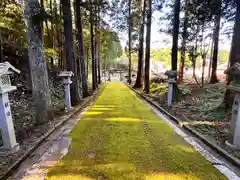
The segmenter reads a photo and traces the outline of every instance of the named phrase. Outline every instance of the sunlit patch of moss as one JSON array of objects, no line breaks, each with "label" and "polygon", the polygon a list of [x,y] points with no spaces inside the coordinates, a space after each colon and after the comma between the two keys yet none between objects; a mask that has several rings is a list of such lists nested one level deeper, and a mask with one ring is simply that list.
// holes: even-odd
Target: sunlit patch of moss
[{"label": "sunlit patch of moss", "polygon": [[179,173],[175,174],[169,173],[158,173],[154,174],[155,173],[148,175],[147,175],[145,179],[146,180],[200,180],[199,178],[193,175],[189,174],[183,174]]},{"label": "sunlit patch of moss", "polygon": [[104,112],[93,111],[89,111],[84,114],[89,115],[99,115],[103,113]]},{"label": "sunlit patch of moss", "polygon": [[121,121],[119,122],[123,121],[132,122],[138,122],[142,120],[137,118],[131,118],[121,117],[117,117],[115,118],[104,118],[104,120],[111,121]]},{"label": "sunlit patch of moss", "polygon": [[[59,161],[55,167],[49,169],[48,179],[53,180],[61,179],[78,180],[107,179],[110,180],[158,180],[164,179],[171,180],[180,180],[184,179],[195,180],[220,180],[227,179],[202,156],[189,145],[155,114],[131,91],[123,83],[109,83],[92,108],[82,118],[70,134],[72,141],[68,154]],[[102,109],[97,112],[95,108],[114,108],[110,111]]]},{"label": "sunlit patch of moss", "polygon": [[110,111],[115,110],[113,108],[105,107],[92,107],[91,110],[100,111]]}]

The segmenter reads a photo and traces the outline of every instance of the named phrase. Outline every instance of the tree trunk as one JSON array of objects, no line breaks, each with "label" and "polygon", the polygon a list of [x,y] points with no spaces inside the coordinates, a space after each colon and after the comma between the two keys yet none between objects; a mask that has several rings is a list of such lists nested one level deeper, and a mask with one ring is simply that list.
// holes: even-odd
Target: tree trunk
[{"label": "tree trunk", "polygon": [[[55,49],[55,33],[53,20],[52,17],[50,21],[51,25],[51,48],[54,49]],[[50,0],[49,5],[51,16],[53,16],[53,13],[52,0]],[[54,57],[51,57],[51,64],[54,65]]]},{"label": "tree trunk", "polygon": [[145,73],[144,80],[145,78],[144,85],[144,90],[148,95],[150,91],[150,81],[149,77],[150,69],[150,53],[151,37],[151,25],[152,9],[152,0],[148,0],[148,4],[147,17],[147,22],[146,26],[147,24],[146,41],[146,46],[145,63]]},{"label": "tree trunk", "polygon": [[79,82],[77,77],[76,64],[75,56],[74,51],[74,46],[73,35],[72,30],[73,32],[72,24],[72,20],[71,7],[70,0],[61,0],[62,7],[63,11],[64,25],[65,46],[66,55],[67,69],[68,70],[73,72],[74,74],[74,76],[72,77],[71,92],[71,99],[72,105],[77,105],[81,99],[79,86]]},{"label": "tree trunk", "polygon": [[145,17],[146,1],[147,0],[142,0],[142,21],[140,25],[139,41],[138,58],[138,67],[136,83],[135,82],[134,88],[142,88],[143,72],[143,49],[144,37],[144,33]]},{"label": "tree trunk", "polygon": [[[237,2],[237,6],[235,22],[233,34],[232,40],[232,44],[231,48],[229,61],[230,65],[230,67],[236,63],[236,62],[240,62],[240,50],[239,52],[240,46],[240,3],[238,0]],[[225,107],[226,109],[232,107],[234,97],[235,93],[232,91],[228,89],[227,89],[225,93],[224,100]]]},{"label": "tree trunk", "polygon": [[95,69],[96,79],[95,80],[96,84],[96,88],[98,88],[98,75],[99,77],[98,70],[98,62],[99,64],[98,59],[98,36],[97,38],[98,34],[97,25],[95,25],[95,34],[94,32],[95,36],[95,41],[94,39],[95,46],[95,50],[94,48],[95,52],[94,50],[95,56],[94,54],[95,58],[95,68],[94,71]]},{"label": "tree trunk", "polygon": [[93,20],[93,9],[92,0],[90,0],[90,31],[91,47],[92,63],[92,90],[94,91],[96,88],[96,76],[95,71],[96,73],[95,69],[96,65],[95,58],[95,54],[94,39],[94,35]]},{"label": "tree trunk", "polygon": [[182,40],[181,55],[181,59],[180,74],[179,82],[182,83],[183,83],[183,79],[184,69],[186,54],[186,44],[187,36],[188,20],[188,14],[189,13],[185,12],[185,15],[183,27]]},{"label": "tree trunk", "polygon": [[56,18],[57,20],[58,12],[58,5],[56,1],[57,0],[54,0],[53,3],[53,15],[55,27],[56,39],[55,37],[56,42],[55,42],[58,59],[58,63],[57,66],[60,67],[61,67],[61,55],[60,48],[61,50],[60,43],[60,31],[61,31],[59,27],[59,23],[58,25]]},{"label": "tree trunk", "polygon": [[81,74],[81,78],[83,93],[83,97],[87,97],[89,95],[88,91],[87,76],[86,77],[85,62],[84,50],[83,35],[82,25],[81,14],[81,9],[80,5],[82,1],[80,0],[76,0],[76,8],[75,6],[76,12],[76,21],[77,31],[78,47],[79,55]]},{"label": "tree trunk", "polygon": [[171,60],[172,70],[176,71],[177,69],[178,50],[178,43],[179,27],[179,22],[180,6],[180,0],[175,0],[174,12],[173,31],[172,49],[172,58]]},{"label": "tree trunk", "polygon": [[[45,22],[47,34],[48,40],[47,45],[48,49],[50,46],[52,49],[52,36],[51,36],[48,24],[48,20],[46,19],[45,18]],[[41,6],[44,10],[45,7],[44,6],[44,1],[43,0],[39,1],[41,2]],[[51,56],[50,60],[50,64],[53,65],[53,59]],[[46,0],[46,4],[48,4],[48,1]],[[47,63],[49,63],[48,61]]]},{"label": "tree trunk", "polygon": [[0,62],[4,62],[3,51],[3,47],[2,34],[0,29]]},{"label": "tree trunk", "polygon": [[128,0],[128,16],[129,14],[128,21],[128,50],[129,66],[128,79],[128,83],[131,84],[131,71],[132,67],[131,62],[132,64],[131,59],[131,50],[132,46],[131,48],[132,42],[132,22],[131,7],[132,1],[130,0]]},{"label": "tree trunk", "polygon": [[[198,79],[197,79],[195,71],[196,69],[196,61],[197,57],[198,43],[197,35],[196,35],[195,44],[193,51],[193,61],[192,59],[193,65],[193,77],[195,80],[196,84],[200,85],[199,84]],[[197,33],[198,35],[199,29],[199,25],[197,28]]]},{"label": "tree trunk", "polygon": [[49,117],[49,113],[51,109],[51,99],[49,87],[47,68],[46,61],[44,60],[43,37],[43,27],[41,22],[34,21],[34,17],[39,14],[40,16],[41,8],[38,0],[25,0],[25,11],[24,13],[27,25],[27,33],[28,47],[29,63],[31,75],[32,85],[32,91],[35,104],[36,120],[36,124],[39,125],[44,123],[48,121]]},{"label": "tree trunk", "polygon": [[98,70],[98,84],[102,83],[101,82],[101,70],[100,55],[101,51],[99,50],[101,50],[100,45],[101,40],[100,37],[100,26],[101,28],[100,21],[101,23],[100,19],[101,21],[100,16],[100,6],[99,4],[97,12],[98,16],[98,29],[97,33],[98,31],[97,36],[98,51],[98,68],[97,66]]},{"label": "tree trunk", "polygon": [[211,75],[212,63],[213,52],[214,46],[214,39],[213,37],[211,44],[210,58],[208,59],[210,59],[208,73],[208,77],[209,79]]},{"label": "tree trunk", "polygon": [[212,67],[212,71],[210,81],[211,84],[214,84],[218,82],[216,71],[217,70],[218,54],[219,44],[218,46],[219,40],[220,27],[221,17],[221,0],[220,0],[218,6],[218,11],[215,18],[215,24],[214,37],[213,35],[214,39],[214,48],[213,52]]},{"label": "tree trunk", "polygon": [[88,52],[88,48],[86,48],[86,62],[87,60],[86,64],[87,62],[86,67],[86,78],[88,83],[88,76],[89,72],[88,74],[89,68],[89,60],[88,56],[89,58],[88,54],[89,56]]}]

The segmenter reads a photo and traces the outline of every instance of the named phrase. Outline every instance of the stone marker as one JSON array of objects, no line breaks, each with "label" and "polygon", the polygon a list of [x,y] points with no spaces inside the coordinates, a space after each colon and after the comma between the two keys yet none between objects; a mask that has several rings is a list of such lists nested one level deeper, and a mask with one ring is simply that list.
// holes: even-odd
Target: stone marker
[{"label": "stone marker", "polygon": [[176,82],[177,72],[175,71],[166,71],[165,74],[166,75],[168,76],[168,93],[167,102],[168,106],[171,106],[172,104],[173,90],[173,86]]},{"label": "stone marker", "polygon": [[63,83],[65,87],[65,106],[66,112],[69,112],[71,108],[71,102],[70,87],[71,82],[72,84],[71,78],[73,75],[74,74],[70,71],[62,71],[61,73],[60,71],[59,77],[62,77],[63,79]]},{"label": "stone marker", "polygon": [[16,73],[20,73],[20,71],[12,66],[10,63],[6,62],[4,63],[0,63],[0,126],[1,134],[3,142],[3,146],[1,150],[14,153],[15,152],[19,150],[19,146],[16,140],[14,128],[10,106],[9,98],[8,93],[17,89],[16,86],[11,86],[10,74],[14,72]]},{"label": "stone marker", "polygon": [[230,123],[230,136],[228,141],[226,141],[226,144],[231,147],[235,149],[239,149],[240,147],[240,82],[238,78],[240,75],[240,65],[239,63],[235,63],[232,67],[228,68],[225,72],[232,80],[231,84],[227,86],[227,89],[231,91],[234,95],[234,97],[232,109],[232,115]]}]

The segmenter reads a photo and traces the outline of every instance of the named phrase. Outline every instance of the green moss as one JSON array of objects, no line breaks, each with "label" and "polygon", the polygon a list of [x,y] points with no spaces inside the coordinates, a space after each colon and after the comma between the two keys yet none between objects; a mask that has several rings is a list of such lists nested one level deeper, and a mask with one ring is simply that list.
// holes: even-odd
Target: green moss
[{"label": "green moss", "polygon": [[202,156],[189,145],[155,114],[132,92],[124,85],[120,83],[110,83],[105,89],[94,105],[89,110],[75,127],[70,134],[72,141],[68,154],[58,162],[56,166],[50,169],[48,175],[49,180],[63,179],[80,180],[102,179],[117,180],[153,180],[170,179],[174,180],[189,179],[218,180],[227,179]]}]

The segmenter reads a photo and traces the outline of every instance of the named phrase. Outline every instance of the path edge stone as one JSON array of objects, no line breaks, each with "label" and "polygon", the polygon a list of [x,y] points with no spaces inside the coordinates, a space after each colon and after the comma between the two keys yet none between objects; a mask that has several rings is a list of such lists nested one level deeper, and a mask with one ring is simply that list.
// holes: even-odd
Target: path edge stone
[{"label": "path edge stone", "polygon": [[36,143],[23,155],[14,163],[10,166],[6,172],[1,176],[0,175],[0,180],[5,180],[10,177],[15,170],[30,156],[40,145],[44,143],[44,142],[54,131],[58,129],[63,125],[71,118],[77,113],[81,111],[84,107],[97,99],[97,98],[107,85],[101,84],[98,89],[96,89],[92,95],[83,99],[81,104],[75,107],[67,114],[60,117],[58,118],[62,120],[56,124],[51,129],[46,132],[39,138],[38,137],[37,143]]},{"label": "path edge stone", "polygon": [[162,107],[155,101],[150,100],[148,97],[140,93],[129,85],[130,84],[125,83],[127,87],[131,90],[139,97],[155,107],[164,114],[168,116],[172,120],[176,123],[182,128],[186,130],[192,134],[194,136],[199,139],[205,144],[213,150],[222,156],[234,165],[240,167],[240,160],[232,155],[231,155],[225,150],[214,142],[204,137],[204,136],[188,125],[183,123],[180,119],[170,113]]}]

